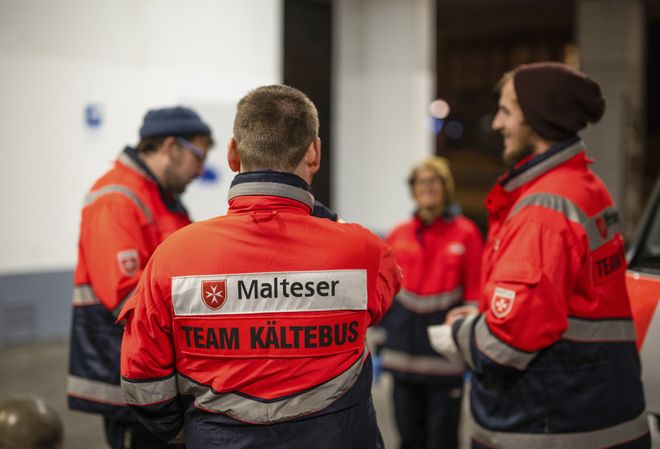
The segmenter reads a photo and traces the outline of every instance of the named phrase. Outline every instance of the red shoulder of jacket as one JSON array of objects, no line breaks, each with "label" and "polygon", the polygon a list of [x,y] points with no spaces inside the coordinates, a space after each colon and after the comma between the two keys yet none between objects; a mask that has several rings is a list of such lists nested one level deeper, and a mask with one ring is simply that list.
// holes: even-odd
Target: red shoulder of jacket
[{"label": "red shoulder of jacket", "polygon": [[154,180],[147,177],[147,175],[139,172],[135,169],[124,164],[120,161],[115,161],[114,167],[109,170],[94,183],[90,191],[95,191],[107,185],[122,185],[132,190],[136,193],[146,190],[158,191],[158,186]]},{"label": "red shoulder of jacket", "polygon": [[[434,230],[440,230],[452,234],[452,236],[460,236],[466,234],[480,233],[476,224],[470,219],[462,215],[458,215],[448,220],[444,218],[440,218],[430,225],[427,229]],[[390,243],[393,239],[405,237],[408,238],[415,235],[418,229],[424,227],[418,218],[413,218],[394,227],[387,236],[385,240]]]},{"label": "red shoulder of jacket", "polygon": [[583,152],[572,159],[550,171],[533,182],[523,190],[522,198],[533,194],[542,193],[557,195],[567,199],[580,208],[588,216],[592,216],[600,212],[604,208],[612,206],[613,201],[607,188],[603,182],[588,166],[590,161]]},{"label": "red shoulder of jacket", "polygon": [[[192,224],[176,232],[160,245],[153,257],[168,267],[166,271],[172,275],[178,276],[210,270],[217,268],[218,272],[252,272],[256,270],[273,271],[288,271],[322,269],[328,264],[338,264],[337,268],[361,268],[366,266],[377,267],[382,253],[386,251],[387,245],[379,237],[360,225],[336,222],[307,215],[293,214],[252,214],[248,213],[221,216]],[[264,259],[269,257],[272,263],[264,267]]]},{"label": "red shoulder of jacket", "polygon": [[479,229],[474,221],[462,215],[458,215],[452,222],[453,226],[459,231],[467,234],[480,233]]},{"label": "red shoulder of jacket", "polygon": [[397,225],[386,235],[385,240],[389,242],[393,239],[401,235],[413,234],[415,230],[419,227],[419,222],[415,217]]}]

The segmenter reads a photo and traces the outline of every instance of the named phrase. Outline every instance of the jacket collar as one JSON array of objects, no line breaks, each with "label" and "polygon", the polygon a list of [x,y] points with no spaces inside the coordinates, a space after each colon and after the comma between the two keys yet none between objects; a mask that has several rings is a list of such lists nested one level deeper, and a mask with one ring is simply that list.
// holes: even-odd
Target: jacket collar
[{"label": "jacket collar", "polygon": [[262,171],[239,173],[234,179],[229,190],[229,200],[242,196],[272,196],[285,198],[297,201],[303,204],[309,208],[310,212],[314,209],[315,201],[311,187],[301,178],[291,173],[269,171]]},{"label": "jacket collar", "polygon": [[132,147],[126,146],[120,154],[118,159],[121,163],[135,172],[147,180],[152,181],[158,184],[158,182],[156,178],[145,163],[140,158],[136,150]]},{"label": "jacket collar", "polygon": [[136,150],[132,147],[126,146],[119,156],[118,161],[128,168],[147,180],[156,184],[163,202],[169,211],[177,213],[182,213],[187,215],[187,211],[180,199],[178,195],[167,192],[163,189],[155,176],[151,171],[143,160],[139,156]]},{"label": "jacket collar", "polygon": [[413,214],[413,220],[416,224],[416,226],[421,228],[426,227],[431,227],[440,223],[447,223],[451,222],[463,213],[460,205],[456,202],[452,202],[452,203],[448,205],[440,216],[435,219],[429,224],[424,223],[421,218],[419,214],[419,209],[415,210]]},{"label": "jacket collar", "polygon": [[508,214],[508,210],[515,203],[521,192],[520,188],[562,164],[581,154],[584,158],[584,143],[578,137],[559,143],[543,154],[530,158],[522,162],[501,177],[485,198],[484,204],[489,214],[489,222],[500,220]]},{"label": "jacket collar", "polygon": [[580,138],[576,137],[559,143],[546,152],[525,161],[515,167],[499,179],[499,184],[503,187],[505,191],[510,192],[530,182],[569,160],[578,154],[584,151],[584,143]]}]

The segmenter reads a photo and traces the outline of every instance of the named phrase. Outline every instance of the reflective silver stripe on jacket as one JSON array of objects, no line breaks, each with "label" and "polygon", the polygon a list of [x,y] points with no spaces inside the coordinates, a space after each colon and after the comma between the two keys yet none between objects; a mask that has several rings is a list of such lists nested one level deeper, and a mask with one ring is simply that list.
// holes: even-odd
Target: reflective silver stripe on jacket
[{"label": "reflective silver stripe on jacket", "polygon": [[229,200],[239,196],[251,196],[255,195],[264,196],[277,196],[296,200],[306,205],[313,211],[314,205],[314,196],[309,192],[301,188],[278,183],[262,182],[248,182],[232,186],[229,190]]},{"label": "reflective silver stripe on jacket", "polygon": [[560,151],[549,158],[537,164],[515,177],[510,179],[503,187],[505,191],[510,192],[521,186],[546,173],[561,164],[572,158],[584,150],[584,142],[580,139],[579,141]]},{"label": "reflective silver stripe on jacket", "polygon": [[177,384],[177,376],[173,374],[166,378],[153,381],[144,381],[134,382],[128,381],[123,378],[121,380],[121,389],[123,393],[123,399],[127,404],[136,405],[146,405],[164,402],[176,397],[178,393]]},{"label": "reflective silver stripe on jacket", "polygon": [[369,347],[373,348],[373,347],[382,345],[386,342],[387,338],[387,331],[385,328],[378,326],[374,327],[370,327],[367,329],[366,338]]},{"label": "reflective silver stripe on jacket", "polygon": [[232,393],[220,394],[213,391],[210,387],[199,385],[181,376],[178,380],[179,391],[183,394],[192,394],[195,398],[195,406],[214,412],[226,414],[237,420],[258,424],[271,424],[289,420],[322,410],[330,405],[351,389],[362,372],[363,364],[369,353],[365,348],[361,357],[346,371],[322,384],[298,394],[269,402],[262,402]]},{"label": "reflective silver stripe on jacket", "polygon": [[635,330],[632,320],[588,320],[569,317],[568,322],[568,327],[562,336],[562,339],[586,342],[615,342],[635,341]]},{"label": "reflective silver stripe on jacket", "polygon": [[513,448],[538,449],[558,448],[565,449],[597,449],[614,446],[638,439],[650,431],[648,425],[645,412],[636,418],[617,425],[593,431],[569,433],[554,433],[537,434],[500,432],[488,430],[474,422],[474,440],[493,449],[509,449]]},{"label": "reflective silver stripe on jacket", "polygon": [[485,320],[485,315],[481,315],[478,320],[475,327],[475,338],[478,349],[488,357],[499,364],[509,366],[520,370],[524,370],[537,354],[537,352],[528,352],[516,349],[497,338],[490,330],[488,325]]},{"label": "reflective silver stripe on jacket", "polygon": [[427,375],[454,376],[461,376],[465,369],[463,364],[450,362],[443,358],[438,356],[422,355],[410,354],[385,348],[380,353],[381,361],[383,367],[397,371],[416,374]]},{"label": "reflective silver stripe on jacket", "polygon": [[125,405],[123,398],[121,389],[119,385],[111,384],[87,379],[76,376],[69,375],[67,382],[67,394],[78,398],[116,405]]},{"label": "reflective silver stripe on jacket", "polygon": [[397,295],[396,300],[404,307],[409,310],[419,314],[428,314],[449,309],[453,305],[461,301],[463,294],[463,290],[460,286],[453,290],[437,294],[429,295],[418,295],[402,288]]},{"label": "reflective silver stripe on jacket", "polygon": [[115,184],[111,184],[103,187],[98,190],[88,193],[85,198],[84,202],[84,206],[89,206],[101,197],[109,194],[118,193],[128,197],[144,214],[148,222],[153,222],[153,215],[151,211],[139,198],[133,191],[123,185]]},{"label": "reflective silver stripe on jacket", "polygon": [[471,346],[470,342],[472,333],[472,329],[475,320],[480,317],[477,315],[473,315],[465,318],[462,323],[456,334],[456,343],[462,355],[465,362],[473,369],[475,368],[471,350]]},{"label": "reflective silver stripe on jacket", "polygon": [[[587,320],[575,318],[569,318],[567,328],[561,338],[566,340],[586,342],[635,341],[635,333],[634,326],[631,320]],[[524,370],[537,353],[530,353],[513,348],[500,340],[491,332],[485,320],[485,315],[481,315],[476,325],[475,332],[476,343],[480,351],[497,363]],[[461,342],[463,326],[459,332],[459,347],[464,350],[461,346],[467,344]]]},{"label": "reflective silver stripe on jacket", "polygon": [[100,304],[100,302],[98,298],[93,291],[90,285],[80,285],[73,288],[72,302],[73,306],[86,306]]},{"label": "reflective silver stripe on jacket", "polygon": [[[582,226],[588,238],[590,250],[593,251],[609,241],[619,232],[619,225],[618,214],[612,206],[604,209],[593,216],[589,217],[576,205],[567,198],[555,194],[545,193],[537,193],[524,197],[518,201],[509,215],[509,219],[521,211],[524,207],[531,206],[538,206],[559,212],[569,220]],[[606,231],[605,235],[601,234],[602,231]]]},{"label": "reflective silver stripe on jacket", "polygon": [[[84,306],[97,305],[101,303],[90,285],[80,285],[73,288],[73,294],[72,303],[74,307],[80,307]],[[116,318],[119,314],[122,308],[134,291],[134,289],[132,289],[111,312]]]}]

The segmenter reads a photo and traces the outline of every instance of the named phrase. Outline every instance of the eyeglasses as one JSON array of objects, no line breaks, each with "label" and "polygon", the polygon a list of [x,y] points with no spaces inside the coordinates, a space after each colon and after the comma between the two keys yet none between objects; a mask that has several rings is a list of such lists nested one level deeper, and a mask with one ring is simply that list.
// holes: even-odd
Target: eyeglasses
[{"label": "eyeglasses", "polygon": [[439,177],[433,176],[435,177],[425,178],[417,178],[412,181],[413,186],[428,186],[442,183],[442,179]]},{"label": "eyeglasses", "polygon": [[206,159],[206,153],[201,149],[186,139],[180,137],[176,137],[176,141],[187,150],[191,152],[200,162],[204,162]]}]

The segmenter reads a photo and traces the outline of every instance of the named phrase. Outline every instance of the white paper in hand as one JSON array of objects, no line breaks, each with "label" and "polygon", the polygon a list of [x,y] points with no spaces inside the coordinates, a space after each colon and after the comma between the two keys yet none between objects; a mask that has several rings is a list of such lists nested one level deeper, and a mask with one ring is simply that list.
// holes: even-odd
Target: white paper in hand
[{"label": "white paper in hand", "polygon": [[454,362],[463,362],[463,358],[454,341],[452,334],[452,327],[447,324],[429,326],[427,330],[431,345],[433,349],[442,355],[448,360]]}]

